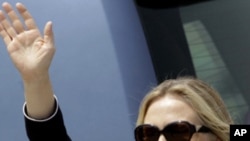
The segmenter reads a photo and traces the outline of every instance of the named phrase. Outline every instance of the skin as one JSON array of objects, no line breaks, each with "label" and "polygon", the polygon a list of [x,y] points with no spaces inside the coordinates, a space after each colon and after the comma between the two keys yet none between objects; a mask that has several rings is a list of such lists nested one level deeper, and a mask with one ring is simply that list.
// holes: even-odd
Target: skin
[{"label": "skin", "polygon": [[[168,94],[165,96],[155,101],[150,105],[145,117],[144,123],[147,124],[151,124],[156,126],[161,130],[168,124],[172,122],[178,121],[180,120],[187,121],[194,125],[202,125],[202,123],[195,111],[187,104],[184,102],[182,98],[176,95]],[[213,134],[209,133],[194,133],[191,139],[191,141],[220,141]],[[159,141],[166,141],[165,137],[162,134],[159,138]]]},{"label": "skin", "polygon": [[[9,55],[13,63],[19,72],[21,77],[23,81],[26,104],[28,115],[32,118],[38,119],[42,119],[46,118],[50,116],[54,108],[54,101],[53,92],[50,79],[49,72],[49,68],[55,52],[54,37],[53,38],[52,23],[50,21],[46,23],[43,34],[41,34],[34,20],[29,12],[22,3],[16,3],[16,8],[20,16],[13,10],[13,6],[6,2],[5,1],[2,5],[3,10],[0,10],[0,34],[6,46]],[[23,19],[24,23],[21,22],[21,18]],[[7,18],[4,13],[8,16],[9,20]]]}]

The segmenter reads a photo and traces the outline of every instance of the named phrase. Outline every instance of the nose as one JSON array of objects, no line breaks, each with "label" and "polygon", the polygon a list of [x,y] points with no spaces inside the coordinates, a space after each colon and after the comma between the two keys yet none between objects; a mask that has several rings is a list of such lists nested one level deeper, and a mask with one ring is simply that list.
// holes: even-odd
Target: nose
[{"label": "nose", "polygon": [[160,141],[167,141],[165,137],[163,136],[165,135],[160,135],[159,139],[157,140]]}]

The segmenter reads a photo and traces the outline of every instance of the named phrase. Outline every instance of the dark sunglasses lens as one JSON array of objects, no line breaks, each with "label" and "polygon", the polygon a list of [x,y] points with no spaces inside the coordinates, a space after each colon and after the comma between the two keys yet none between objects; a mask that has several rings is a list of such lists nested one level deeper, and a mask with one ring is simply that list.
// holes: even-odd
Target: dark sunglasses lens
[{"label": "dark sunglasses lens", "polygon": [[179,122],[181,123],[175,123],[171,124],[165,128],[163,132],[165,137],[166,137],[167,141],[189,141],[191,137],[191,130],[190,126],[186,123],[185,123]]},{"label": "dark sunglasses lens", "polygon": [[144,126],[140,126],[135,129],[135,137],[136,141],[158,141],[159,136],[160,134],[159,130],[155,127],[148,125],[142,125]]}]

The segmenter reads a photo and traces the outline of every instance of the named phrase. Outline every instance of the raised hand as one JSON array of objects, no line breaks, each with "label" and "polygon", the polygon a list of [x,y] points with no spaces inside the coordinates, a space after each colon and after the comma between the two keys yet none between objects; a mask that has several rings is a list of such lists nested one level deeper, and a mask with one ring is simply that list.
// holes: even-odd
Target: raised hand
[{"label": "raised hand", "polygon": [[[47,73],[55,52],[54,42],[53,35],[52,26],[52,22],[47,22],[44,28],[44,35],[41,34],[34,20],[31,15],[27,10],[21,3],[17,3],[16,5],[19,15],[15,12],[12,7],[9,3],[5,2],[2,5],[4,12],[0,11],[0,33],[6,45],[9,54],[12,60],[16,67],[19,71],[23,79],[28,81],[28,80],[36,78],[43,75]],[[5,12],[8,17],[9,18],[5,17],[4,13]],[[23,18],[24,24],[19,16]]]},{"label": "raised hand", "polygon": [[[27,10],[21,3],[17,3],[16,5],[19,15],[15,12],[10,4],[6,2],[2,4],[4,11],[0,11],[0,33],[6,45],[8,53],[14,64],[20,73],[22,77],[24,86],[25,99],[26,103],[27,113],[29,117],[37,119],[42,119],[46,118],[50,116],[54,109],[54,102],[53,91],[50,79],[49,72],[49,68],[55,52],[54,41],[53,36],[52,25],[51,21],[47,23],[44,28],[44,35],[41,35],[40,31],[36,25],[34,20],[31,15]],[[22,17],[23,21],[18,17]]]}]

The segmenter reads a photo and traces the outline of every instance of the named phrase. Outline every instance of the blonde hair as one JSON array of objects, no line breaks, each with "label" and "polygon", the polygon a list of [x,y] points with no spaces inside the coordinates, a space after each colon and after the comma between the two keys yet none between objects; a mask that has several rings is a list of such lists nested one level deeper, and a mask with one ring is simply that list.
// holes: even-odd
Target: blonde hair
[{"label": "blonde hair", "polygon": [[189,104],[192,108],[197,114],[205,126],[211,129],[214,134],[222,141],[229,141],[229,127],[233,122],[227,109],[224,103],[219,95],[216,90],[215,90],[203,81],[194,78],[188,77],[182,77],[180,78],[167,80],[162,83],[149,92],[144,98],[142,102],[140,107],[137,121],[137,125],[143,124],[145,116],[150,105],[156,100],[168,94],[172,94],[181,96],[187,104]]}]

